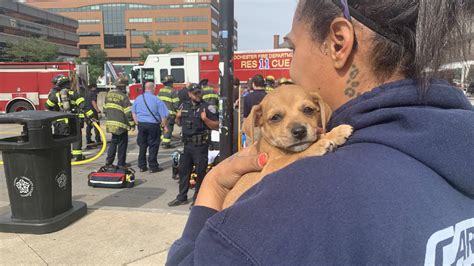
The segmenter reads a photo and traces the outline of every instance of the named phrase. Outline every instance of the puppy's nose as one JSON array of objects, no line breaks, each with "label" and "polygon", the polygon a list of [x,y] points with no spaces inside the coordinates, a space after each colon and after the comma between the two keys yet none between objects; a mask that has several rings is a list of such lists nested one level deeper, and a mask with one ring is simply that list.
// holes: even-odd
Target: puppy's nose
[{"label": "puppy's nose", "polygon": [[307,131],[306,127],[302,126],[295,126],[291,131],[294,138],[299,139],[301,140],[307,136]]}]

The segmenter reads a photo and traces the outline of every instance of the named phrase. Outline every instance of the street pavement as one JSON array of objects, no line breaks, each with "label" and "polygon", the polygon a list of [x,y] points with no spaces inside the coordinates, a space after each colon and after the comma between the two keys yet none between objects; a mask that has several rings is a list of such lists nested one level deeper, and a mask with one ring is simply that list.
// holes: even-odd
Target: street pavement
[{"label": "street pavement", "polygon": [[[42,235],[17,234],[13,233],[0,233],[0,265],[37,264],[53,265],[62,264],[163,265],[170,246],[181,234],[189,213],[189,204],[173,208],[168,207],[167,203],[176,197],[178,190],[178,182],[171,179],[171,155],[174,150],[159,149],[159,163],[165,170],[159,173],[140,173],[137,166],[138,148],[136,144],[136,132],[130,132],[127,160],[137,172],[135,187],[128,189],[114,189],[92,188],[87,185],[87,177],[89,173],[100,168],[105,163],[105,153],[96,161],[83,166],[73,166],[72,185],[73,200],[88,203],[88,214],[70,226],[58,232]],[[9,211],[9,201],[4,171],[2,166],[0,173],[0,215]],[[19,127],[11,125],[0,125],[0,138],[12,135],[21,131]],[[85,153],[88,158],[92,157],[99,149],[94,149]],[[195,192],[190,190],[189,197]],[[173,144],[180,144],[176,140]]]}]

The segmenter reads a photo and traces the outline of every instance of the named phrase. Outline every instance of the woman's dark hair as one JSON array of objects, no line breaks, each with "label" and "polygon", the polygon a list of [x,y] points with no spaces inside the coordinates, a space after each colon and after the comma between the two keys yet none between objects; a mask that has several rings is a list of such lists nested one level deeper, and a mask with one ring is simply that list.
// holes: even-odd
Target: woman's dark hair
[{"label": "woman's dark hair", "polygon": [[252,79],[252,83],[256,85],[254,86],[261,87],[265,87],[265,80],[263,76],[259,74],[255,75]]},{"label": "woman's dark hair", "polygon": [[[446,53],[442,53],[454,31],[460,39],[463,17],[463,11],[466,7],[469,0],[384,0],[380,1],[372,0],[348,0],[349,6],[357,11],[366,18],[376,23],[380,30],[383,30],[385,37],[380,34],[375,34],[373,51],[373,72],[383,81],[399,70],[406,77],[419,80],[424,92],[430,80],[436,73]],[[342,9],[331,0],[301,0],[297,13],[299,19],[310,23],[314,40],[323,42],[329,34],[330,25],[335,18],[342,16]]]}]

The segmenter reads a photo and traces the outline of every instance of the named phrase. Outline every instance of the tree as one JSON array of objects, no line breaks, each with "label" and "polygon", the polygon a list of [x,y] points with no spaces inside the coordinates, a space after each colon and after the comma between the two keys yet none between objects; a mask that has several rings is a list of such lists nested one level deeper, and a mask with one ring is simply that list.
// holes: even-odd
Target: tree
[{"label": "tree", "polygon": [[104,75],[104,64],[106,63],[107,59],[107,53],[103,50],[100,48],[89,48],[87,51],[88,56],[89,72],[89,83],[92,84],[96,84],[98,78]]},{"label": "tree", "polygon": [[23,41],[16,43],[8,43],[6,48],[4,49],[4,53],[5,61],[22,62],[46,62],[57,61],[59,55],[57,46],[51,43],[47,42],[45,37],[41,37],[39,38],[28,38]]},{"label": "tree", "polygon": [[164,44],[161,39],[157,39],[156,41],[152,40],[148,35],[144,35],[145,43],[144,45],[147,49],[140,52],[140,60],[145,61],[149,54],[165,54],[169,53],[173,50],[172,46],[168,44]]}]

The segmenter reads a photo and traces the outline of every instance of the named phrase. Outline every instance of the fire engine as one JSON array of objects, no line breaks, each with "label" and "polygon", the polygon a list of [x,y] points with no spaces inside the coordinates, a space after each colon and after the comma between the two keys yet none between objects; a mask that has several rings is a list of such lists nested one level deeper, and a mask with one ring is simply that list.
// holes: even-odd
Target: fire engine
[{"label": "fire engine", "polygon": [[[219,54],[215,52],[187,53],[182,53],[177,53],[149,55],[143,66],[135,66],[132,72],[132,77],[135,83],[129,87],[130,99],[133,100],[141,93],[142,84],[146,81],[154,81],[158,86],[158,88],[162,87],[161,82],[165,76],[170,75],[174,77],[176,87],[179,89],[184,87],[186,83],[199,83],[200,79],[209,79],[209,85],[217,89],[219,86],[219,73],[220,69],[219,60]],[[275,50],[257,51],[241,51],[235,52],[233,61],[234,67],[234,77],[244,82],[255,75],[260,74],[264,76],[272,75],[277,79],[284,77],[289,79],[289,70],[293,55],[291,50],[285,49],[273,49]]]},{"label": "fire engine", "polygon": [[29,110],[43,110],[45,102],[47,101],[48,95],[52,87],[51,81],[54,76],[61,74],[72,77],[77,69],[75,64],[70,62],[27,63],[16,63],[18,62],[8,63],[0,62],[0,112],[15,112]]}]

